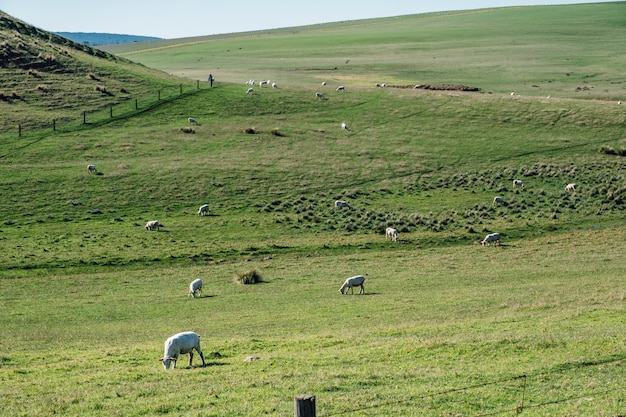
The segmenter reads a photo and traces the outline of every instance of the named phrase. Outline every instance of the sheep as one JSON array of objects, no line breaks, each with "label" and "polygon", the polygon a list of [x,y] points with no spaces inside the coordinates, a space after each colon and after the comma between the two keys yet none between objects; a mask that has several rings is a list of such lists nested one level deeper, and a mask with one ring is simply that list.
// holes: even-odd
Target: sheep
[{"label": "sheep", "polygon": [[327,84],[325,81],[321,83],[322,86],[326,86]]},{"label": "sheep", "polygon": [[523,181],[515,179],[514,181],[513,179],[513,187],[517,187],[524,188],[524,184]]},{"label": "sheep", "polygon": [[335,200],[335,207],[338,208],[350,208],[350,205],[345,201],[341,200],[337,200],[336,202]]},{"label": "sheep", "polygon": [[364,294],[364,283],[365,279],[362,275],[358,275],[346,279],[342,285],[339,290],[341,294],[347,293],[347,289],[350,288],[353,295],[353,287],[360,287],[359,294]]},{"label": "sheep", "polygon": [[259,82],[259,87],[262,87],[266,85],[269,85],[270,81],[271,80],[263,80]]},{"label": "sheep", "polygon": [[397,241],[398,233],[398,232],[395,228],[389,227],[387,228],[386,229],[386,238],[391,238],[392,241],[395,242]]},{"label": "sheep", "polygon": [[499,196],[495,196],[493,200],[493,204],[502,204],[504,203],[504,199],[503,198]]},{"label": "sheep", "polygon": [[189,367],[192,367],[193,353],[194,348],[198,353],[202,360],[202,367],[206,366],[205,360],[200,345],[200,336],[194,332],[188,331],[175,334],[167,339],[164,344],[164,356],[158,360],[163,363],[164,370],[168,370],[173,362],[173,368],[176,368],[176,362],[180,354],[189,354]]},{"label": "sheep", "polygon": [[190,283],[188,296],[188,298],[190,294],[193,298],[196,298],[196,293],[200,294],[197,296],[201,296],[203,284],[203,281],[200,279],[196,279]]},{"label": "sheep", "polygon": [[317,92],[315,94],[316,98],[321,99],[325,98],[323,97],[325,96],[321,93]]},{"label": "sheep", "polygon": [[272,88],[278,88],[277,82],[276,84],[275,82],[271,84],[272,86]]},{"label": "sheep", "polygon": [[246,85],[250,85],[254,86],[255,84],[255,80],[251,79],[247,81],[246,80]]},{"label": "sheep", "polygon": [[201,206],[200,207],[197,214],[200,215],[208,215],[209,213],[209,205],[207,204],[205,204]]},{"label": "sheep", "polygon": [[91,164],[90,163],[87,167],[88,173],[97,173],[97,169],[95,165]]},{"label": "sheep", "polygon": [[342,122],[341,127],[344,130],[348,131],[350,130],[346,123],[344,122]]},{"label": "sheep", "polygon": [[497,242],[499,245],[500,241],[500,234],[498,233],[491,233],[493,234],[488,234],[481,243],[484,246],[488,246],[492,241],[494,244],[494,246]]},{"label": "sheep", "polygon": [[159,230],[160,227],[163,227],[163,225],[158,222],[160,221],[154,220],[150,221],[148,221],[145,226],[145,229],[148,230]]},{"label": "sheep", "polygon": [[345,86],[341,85],[337,87],[336,90],[337,91],[345,91]]},{"label": "sheep", "polygon": [[254,90],[251,86],[251,88],[248,88],[246,92],[246,94],[250,94],[254,92]]},{"label": "sheep", "polygon": [[576,190],[577,186],[578,185],[574,183],[570,183],[565,187],[565,191],[572,191]]},{"label": "sheep", "polygon": [[197,124],[197,120],[193,117],[189,117],[188,120],[189,123]]}]

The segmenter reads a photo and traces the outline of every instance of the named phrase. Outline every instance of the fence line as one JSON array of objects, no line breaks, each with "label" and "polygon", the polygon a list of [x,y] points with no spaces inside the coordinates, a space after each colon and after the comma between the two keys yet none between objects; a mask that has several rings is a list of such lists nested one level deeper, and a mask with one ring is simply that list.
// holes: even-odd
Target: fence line
[{"label": "fence line", "polygon": [[78,129],[85,125],[100,125],[113,119],[128,117],[152,108],[156,105],[200,91],[200,83],[198,79],[193,87],[181,84],[163,87],[155,91],[150,91],[137,97],[131,97],[121,102],[115,103],[96,110],[83,110],[79,116],[55,117],[47,121],[30,121],[26,123],[17,123],[14,128],[9,127],[2,130],[0,134],[11,137],[10,131],[15,131],[16,137],[21,139],[54,132],[66,132]]},{"label": "fence line", "polygon": [[513,413],[518,414],[522,413],[524,409],[536,409],[548,406],[567,402],[586,398],[591,396],[598,397],[605,396],[611,393],[622,391],[626,391],[626,385],[619,386],[614,388],[589,392],[579,395],[573,395],[566,397],[531,404],[527,404],[528,396],[528,391],[532,386],[532,379],[536,379],[540,377],[563,373],[565,370],[578,369],[591,366],[599,366],[607,364],[618,364],[623,365],[625,358],[610,358],[612,359],[601,360],[593,362],[584,362],[577,364],[571,364],[552,371],[540,372],[533,375],[521,375],[509,378],[472,385],[431,393],[411,396],[406,399],[381,403],[328,414],[324,416],[331,417],[345,415],[388,406],[408,404],[421,400],[474,390],[480,388],[496,385],[507,385],[514,381],[522,380],[522,386],[518,389],[520,400],[514,408],[510,408],[471,415],[474,417],[481,417],[494,416]]}]

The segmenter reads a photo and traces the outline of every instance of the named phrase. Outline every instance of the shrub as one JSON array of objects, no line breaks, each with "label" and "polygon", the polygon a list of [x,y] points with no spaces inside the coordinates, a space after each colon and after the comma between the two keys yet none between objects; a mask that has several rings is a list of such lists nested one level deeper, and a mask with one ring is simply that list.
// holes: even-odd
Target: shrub
[{"label": "shrub", "polygon": [[246,285],[249,284],[254,284],[262,282],[262,278],[259,272],[255,269],[253,270],[248,271],[241,273],[237,273],[237,279],[236,279],[238,283]]}]

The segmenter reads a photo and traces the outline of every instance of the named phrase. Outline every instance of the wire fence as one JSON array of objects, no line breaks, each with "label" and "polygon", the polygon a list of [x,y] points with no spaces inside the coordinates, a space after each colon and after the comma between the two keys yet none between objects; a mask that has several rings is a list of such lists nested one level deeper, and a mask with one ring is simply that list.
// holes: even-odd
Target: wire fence
[{"label": "wire fence", "polygon": [[541,415],[566,415],[554,408],[571,402],[572,408],[580,408],[582,403],[597,404],[602,398],[615,405],[611,410],[595,409],[601,415],[620,417],[626,416],[626,385],[623,381],[625,357],[613,358],[565,365],[551,371],[528,375],[523,375],[420,395],[412,396],[398,400],[378,403],[342,411],[323,414],[324,417],[356,415],[377,415],[383,408],[385,413],[391,411],[423,416],[434,415],[482,417],[509,415],[519,415],[526,411],[534,410]]},{"label": "wire fence", "polygon": [[198,92],[204,82],[197,81],[193,83],[165,86],[134,97],[128,97],[124,101],[112,104],[95,109],[85,110],[62,116],[58,116],[47,120],[30,120],[6,126],[0,130],[0,135],[5,139],[23,139],[36,138],[59,132],[68,132],[104,124],[116,119],[126,118],[151,109],[161,104],[183,96]]}]

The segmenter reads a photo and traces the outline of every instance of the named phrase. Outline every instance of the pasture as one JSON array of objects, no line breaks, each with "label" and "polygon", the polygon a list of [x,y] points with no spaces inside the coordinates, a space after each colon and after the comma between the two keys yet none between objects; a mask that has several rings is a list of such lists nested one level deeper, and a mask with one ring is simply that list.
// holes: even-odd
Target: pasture
[{"label": "pasture", "polygon": [[[348,78],[311,77],[291,68],[292,48],[279,49],[263,68],[246,67],[249,58],[224,62],[239,49],[257,49],[257,36],[233,37],[181,47],[187,55],[175,46],[124,55],[150,66],[181,65],[200,77],[207,45],[222,51],[217,85],[158,104],[149,111],[70,131],[44,133],[20,138],[0,132],[0,246],[0,314],[3,319],[0,341],[0,389],[3,415],[126,416],[281,416],[293,414],[293,396],[303,393],[316,395],[318,416],[487,415],[621,416],[626,406],[623,378],[625,354],[624,208],[626,193],[624,158],[626,109],[615,102],[623,87],[611,73],[594,79],[608,91],[586,95],[509,94],[504,75],[490,85],[470,69],[466,84],[490,87],[480,92],[440,91],[374,87],[396,64],[376,66],[374,59],[359,65],[372,73]],[[208,366],[188,368],[182,356],[176,369],[165,372],[159,362],[166,337],[186,329],[198,332]],[[619,19],[616,3],[558,8],[578,18],[599,10],[587,27],[605,35]],[[332,30],[307,30],[303,50],[319,35],[328,45],[343,40],[365,48],[363,25],[334,24]],[[407,42],[394,36],[415,25],[412,18],[385,19],[377,41],[402,50]],[[455,25],[465,20],[469,29],[491,12],[528,20],[535,9],[550,15],[552,8],[518,8],[450,16]],[[256,71],[278,81],[280,89],[262,88],[247,96],[244,82]],[[453,41],[454,25],[445,29],[445,15],[428,16],[450,35],[425,31],[442,50]],[[366,276],[364,295],[338,293],[344,278],[359,274]],[[253,270],[261,274],[262,282],[250,286],[236,283],[237,275]],[[204,281],[202,298],[187,297],[189,283],[198,277]],[[485,247],[477,243],[492,231],[502,234],[502,245]],[[563,62],[546,60],[527,69],[557,72]],[[559,75],[560,92],[573,91],[581,80]],[[320,79],[347,84],[345,93],[319,84]],[[551,46],[551,36],[533,38],[538,51]],[[387,226],[398,229],[398,243],[384,238]],[[143,228],[150,219],[165,225],[159,232]],[[394,78],[399,87],[415,77],[413,72]],[[275,47],[299,43],[278,35]],[[349,201],[351,209],[334,208],[337,199]],[[460,72],[438,81],[460,82]],[[211,208],[207,216],[196,214],[203,203]],[[489,34],[466,29],[470,39]],[[524,180],[525,188],[513,188],[513,179]],[[86,164],[96,164],[99,173],[89,174]],[[565,191],[567,183],[578,183],[575,191]],[[580,48],[593,48],[596,37]],[[611,59],[597,65],[610,69]],[[370,39],[370,51],[381,47]],[[497,194],[505,203],[492,204]]]}]

